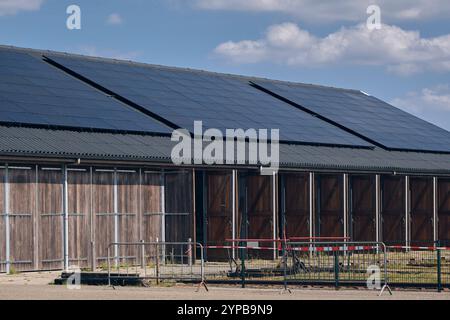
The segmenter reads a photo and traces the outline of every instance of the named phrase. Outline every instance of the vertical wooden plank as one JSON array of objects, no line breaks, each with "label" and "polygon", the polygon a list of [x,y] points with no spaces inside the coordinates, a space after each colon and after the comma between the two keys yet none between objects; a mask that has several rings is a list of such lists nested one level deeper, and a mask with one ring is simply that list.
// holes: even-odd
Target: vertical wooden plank
[{"label": "vertical wooden plank", "polygon": [[62,186],[63,174],[61,168],[45,167],[39,167],[38,174],[38,205],[39,245],[39,268],[44,270],[63,269],[63,230],[62,199]]},{"label": "vertical wooden plank", "polygon": [[24,167],[9,166],[10,212],[10,237],[11,245],[10,252],[11,266],[17,271],[27,271],[34,270],[36,266],[35,260],[37,255],[35,252],[37,247],[34,240],[37,233],[35,228],[36,204],[36,172],[34,166]]},{"label": "vertical wooden plank", "polygon": [[90,261],[90,252],[91,248],[90,243],[90,225],[91,211],[90,172],[89,168],[70,168],[67,173],[68,197],[69,229],[69,264],[74,264],[83,267],[88,267],[92,261]]}]

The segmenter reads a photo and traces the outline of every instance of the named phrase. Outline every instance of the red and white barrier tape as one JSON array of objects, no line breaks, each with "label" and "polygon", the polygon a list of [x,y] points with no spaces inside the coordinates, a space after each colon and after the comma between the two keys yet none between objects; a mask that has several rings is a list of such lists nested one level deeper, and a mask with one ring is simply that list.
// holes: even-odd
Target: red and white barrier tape
[{"label": "red and white barrier tape", "polygon": [[[381,247],[379,246],[329,246],[319,247],[313,246],[297,247],[293,247],[287,246],[286,248],[287,250],[303,252],[324,252],[347,251],[358,251],[378,249]],[[261,250],[277,250],[281,252],[282,248],[265,247],[253,246],[206,246],[205,249],[238,249]]]},{"label": "red and white barrier tape", "polygon": [[428,250],[432,251],[439,250],[450,250],[450,247],[443,247],[425,246],[405,246],[395,245],[393,246],[387,246],[388,249],[397,249],[416,250]]}]

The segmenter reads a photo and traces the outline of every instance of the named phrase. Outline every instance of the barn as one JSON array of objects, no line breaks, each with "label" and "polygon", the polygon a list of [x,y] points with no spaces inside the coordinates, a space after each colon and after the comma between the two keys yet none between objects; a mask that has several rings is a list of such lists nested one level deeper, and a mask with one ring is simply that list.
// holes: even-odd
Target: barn
[{"label": "barn", "polygon": [[[153,65],[48,51],[0,46],[0,246],[0,272],[62,269],[75,264],[85,268],[95,268],[105,262],[107,245],[114,242],[165,241],[191,241],[209,245],[223,244],[227,239],[275,239],[287,237],[346,237],[355,241],[380,241],[396,244],[430,243],[450,240],[450,133],[360,91]],[[172,130],[184,128],[192,133],[195,120],[202,120],[204,128],[255,128],[280,129],[279,170],[269,175],[261,174],[262,164],[248,161],[219,165],[196,163],[176,165],[171,161]],[[114,255],[135,262],[140,253],[135,247],[118,247]]]}]

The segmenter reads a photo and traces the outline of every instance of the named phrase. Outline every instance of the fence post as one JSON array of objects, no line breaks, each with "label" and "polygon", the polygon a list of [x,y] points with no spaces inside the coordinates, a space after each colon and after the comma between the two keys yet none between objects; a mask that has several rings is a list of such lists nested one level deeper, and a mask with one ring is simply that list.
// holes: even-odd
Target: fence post
[{"label": "fence post", "polygon": [[285,291],[288,290],[287,283],[287,267],[289,256],[288,257],[288,252],[286,246],[285,240],[283,240],[282,243],[283,248],[282,252],[283,256],[283,265],[284,263],[283,269],[284,285],[284,289]]},{"label": "fence post", "polygon": [[156,253],[156,264],[155,268],[156,274],[156,282],[158,286],[159,284],[159,242],[158,244],[159,240],[160,239],[156,238],[156,243],[155,247]]},{"label": "fence post", "polygon": [[192,244],[192,240],[190,237],[188,240],[188,263],[189,267],[192,267],[192,251],[193,249]]},{"label": "fence post", "polygon": [[141,240],[141,268],[144,269],[145,267],[145,249],[144,240]]},{"label": "fence post", "polygon": [[334,269],[335,283],[335,287],[338,288],[339,286],[339,253],[340,252],[336,251],[334,253]]},{"label": "fence post", "polygon": [[442,282],[441,257],[441,251],[438,247],[436,251],[437,253],[437,286],[438,292],[441,292],[442,290]]},{"label": "fence post", "polygon": [[243,247],[243,242],[240,242],[241,250],[240,248],[241,254],[241,284],[242,288],[245,288],[245,249]]}]

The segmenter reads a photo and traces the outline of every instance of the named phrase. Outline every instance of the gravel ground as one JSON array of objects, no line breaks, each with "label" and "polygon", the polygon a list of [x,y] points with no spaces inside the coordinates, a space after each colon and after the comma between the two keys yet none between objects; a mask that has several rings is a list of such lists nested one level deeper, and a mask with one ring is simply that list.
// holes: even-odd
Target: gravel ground
[{"label": "gravel ground", "polygon": [[195,299],[206,300],[280,300],[288,299],[299,300],[323,299],[342,300],[379,300],[383,299],[396,300],[450,300],[450,292],[439,293],[431,291],[395,291],[392,297],[386,292],[382,297],[378,297],[378,292],[361,289],[343,289],[339,290],[310,288],[292,290],[292,293],[284,293],[278,288],[249,288],[243,289],[236,287],[221,287],[211,284],[209,293],[203,289],[195,293],[196,286],[187,285],[177,285],[170,287],[116,287],[115,289],[104,286],[83,286],[79,289],[70,290],[63,286],[51,285],[52,281],[60,274],[53,272],[40,272],[38,273],[28,273],[13,275],[0,275],[0,299],[24,299],[28,300],[43,299],[47,300],[66,299],[74,300],[83,299],[95,300],[106,299],[114,299],[165,300],[191,300]]}]

